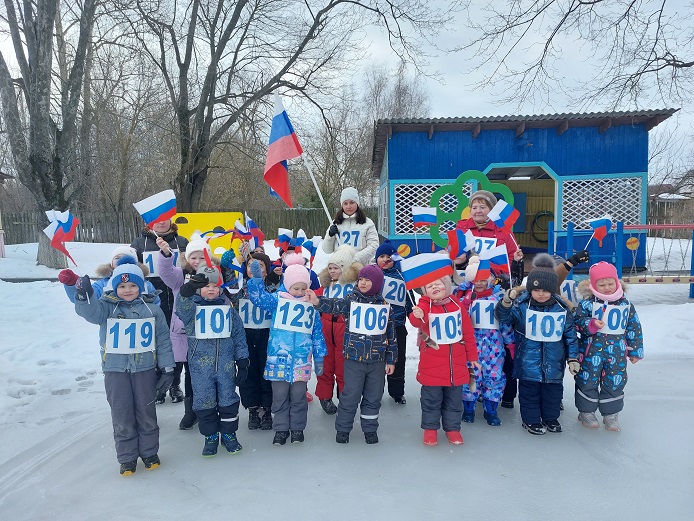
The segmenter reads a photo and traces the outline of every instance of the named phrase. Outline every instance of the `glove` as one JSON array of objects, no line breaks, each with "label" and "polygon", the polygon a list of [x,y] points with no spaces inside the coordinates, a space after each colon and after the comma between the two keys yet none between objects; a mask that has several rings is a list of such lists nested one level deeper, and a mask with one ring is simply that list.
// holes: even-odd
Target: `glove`
[{"label": "glove", "polygon": [[338,229],[337,225],[333,223],[329,228],[328,236],[332,237],[338,234]]},{"label": "glove", "polygon": [[206,286],[209,282],[208,278],[204,274],[197,274],[197,273],[190,277],[189,281],[183,285],[180,289],[180,294],[185,297],[190,297],[194,295],[198,290]]},{"label": "glove", "polygon": [[156,395],[166,394],[167,390],[171,387],[174,377],[174,367],[165,367],[162,371],[157,381],[156,386]]},{"label": "glove", "polygon": [[262,278],[262,269],[259,261],[257,260],[252,260],[249,266],[251,274],[253,278]]},{"label": "glove", "polygon": [[511,289],[511,283],[508,274],[502,272],[497,275],[496,279],[495,284],[498,284],[502,289],[507,290]]},{"label": "glove", "polygon": [[508,308],[512,307],[513,303],[517,296],[517,291],[514,289],[508,289],[505,293],[503,298],[501,302],[502,306]]},{"label": "glove", "polygon": [[582,250],[575,253],[566,260],[574,267],[581,263],[588,262],[589,260],[589,252],[586,250]]},{"label": "glove", "polygon": [[236,360],[236,369],[235,382],[238,387],[242,386],[245,382],[247,380],[250,362],[248,358]]},{"label": "glove", "polygon": [[221,258],[221,266],[225,268],[231,269],[233,265],[233,260],[237,257],[233,249],[228,249],[230,250],[225,251]]},{"label": "glove", "polygon": [[58,280],[65,285],[70,286],[74,286],[79,278],[78,275],[69,269],[65,269],[60,272],[58,276]]},{"label": "glove", "polygon": [[572,376],[574,376],[580,372],[580,366],[579,362],[575,359],[568,359],[567,362],[568,367],[570,372]]},{"label": "glove", "polygon": [[315,361],[314,364],[314,368],[316,376],[321,376],[323,373],[324,369],[324,365],[323,361],[317,362],[319,361]]},{"label": "glove", "polygon": [[80,300],[86,300],[93,295],[94,292],[90,281],[89,276],[86,275],[78,278],[75,284],[76,292],[76,298]]}]

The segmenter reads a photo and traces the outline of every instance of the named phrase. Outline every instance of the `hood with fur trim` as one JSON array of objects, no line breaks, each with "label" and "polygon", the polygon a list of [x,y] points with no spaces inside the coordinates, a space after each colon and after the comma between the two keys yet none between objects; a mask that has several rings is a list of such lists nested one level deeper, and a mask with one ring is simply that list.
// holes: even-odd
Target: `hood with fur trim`
[{"label": "hood with fur trim", "polygon": [[[110,263],[99,265],[95,270],[96,275],[101,278],[111,278],[114,270]],[[144,263],[138,262],[137,264],[142,271],[145,278],[150,274],[149,269]]]},{"label": "hood with fur trim", "polygon": [[[179,255],[182,270],[187,273],[195,273],[195,271],[186,260],[184,255]],[[216,266],[221,266],[221,258],[213,255],[210,256],[212,263]]]},{"label": "hood with fur trim", "polygon": [[[590,289],[590,279],[584,279],[578,283],[577,288],[577,293],[584,299],[588,299],[594,295]],[[621,286],[625,295],[626,295],[628,288],[629,284],[624,282],[622,279],[618,279]]]},{"label": "hood with fur trim", "polygon": [[[364,267],[360,262],[354,262],[347,268],[343,270],[337,282],[342,284],[347,283],[357,283],[359,271]],[[318,277],[321,287],[326,287],[332,283],[327,267],[319,273]]]}]

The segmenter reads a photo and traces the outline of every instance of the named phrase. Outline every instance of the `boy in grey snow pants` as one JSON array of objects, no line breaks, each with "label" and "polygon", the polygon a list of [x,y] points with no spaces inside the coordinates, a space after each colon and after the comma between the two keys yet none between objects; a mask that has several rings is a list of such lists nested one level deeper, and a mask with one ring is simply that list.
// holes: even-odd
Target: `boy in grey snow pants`
[{"label": "boy in grey snow pants", "polygon": [[344,374],[345,382],[349,381],[350,385],[346,384],[340,396],[337,415],[335,424],[337,432],[349,433],[352,429],[357,408],[361,403],[360,412],[361,428],[364,433],[375,433],[379,427],[378,419],[381,402],[384,392],[384,376],[386,372],[386,366],[385,361],[379,361],[368,363],[345,359]]}]

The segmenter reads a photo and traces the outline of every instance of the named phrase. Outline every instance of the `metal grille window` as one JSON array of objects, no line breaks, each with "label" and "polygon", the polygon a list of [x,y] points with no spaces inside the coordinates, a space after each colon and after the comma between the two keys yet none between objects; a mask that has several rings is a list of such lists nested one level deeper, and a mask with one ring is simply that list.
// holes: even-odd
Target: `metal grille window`
[{"label": "metal grille window", "polygon": [[[394,214],[395,222],[394,231],[396,235],[409,235],[415,232],[412,221],[412,206],[419,206],[426,207],[430,206],[431,194],[443,184],[394,184]],[[457,198],[451,194],[447,194],[440,199],[440,205],[441,209],[447,212],[455,211],[458,204]],[[454,228],[456,223],[452,221],[446,221],[441,227],[441,231],[444,232]],[[472,192],[472,185],[468,183],[464,188],[463,193],[468,197]],[[427,227],[417,227],[417,233],[428,233]],[[460,208],[461,213],[464,208]],[[383,195],[381,199],[383,202]]]},{"label": "metal grille window", "polygon": [[566,230],[569,222],[574,222],[577,229],[588,229],[589,227],[584,221],[597,218],[610,214],[613,222],[622,221],[628,225],[640,223],[642,207],[642,177],[624,177],[618,178],[562,181],[562,216],[561,229]]}]

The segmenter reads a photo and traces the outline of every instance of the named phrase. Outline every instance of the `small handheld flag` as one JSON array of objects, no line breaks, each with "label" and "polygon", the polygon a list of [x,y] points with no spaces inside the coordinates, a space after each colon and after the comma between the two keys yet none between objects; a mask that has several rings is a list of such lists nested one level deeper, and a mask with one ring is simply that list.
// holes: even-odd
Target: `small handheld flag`
[{"label": "small handheld flag", "polygon": [[519,211],[505,201],[500,199],[494,207],[490,211],[488,214],[488,218],[494,222],[498,227],[510,231],[520,215]]},{"label": "small handheld flag", "polygon": [[455,229],[447,231],[448,241],[448,245],[447,249],[451,260],[455,259],[464,253],[470,250],[474,247],[474,243],[475,239],[474,236],[470,230],[464,231],[460,229]]},{"label": "small handheld flag", "polygon": [[413,227],[427,226],[431,226],[436,224],[436,208],[426,207],[413,206],[412,209]]},{"label": "small handheld flag", "polygon": [[309,267],[313,268],[312,267],[315,256],[317,251],[317,246],[313,245],[313,240],[305,240],[301,246],[302,250],[305,250],[309,252]]},{"label": "small handheld flag", "polygon": [[285,251],[287,251],[290,245],[290,242],[293,238],[293,230],[286,229],[282,228],[278,228],[278,236],[274,243],[274,246],[280,248]]},{"label": "small handheld flag", "polygon": [[73,240],[75,235],[76,228],[80,221],[70,213],[69,209],[63,212],[58,212],[54,210],[46,211],[46,214],[50,222],[49,226],[43,230],[50,240],[52,247],[65,254],[72,262],[76,267],[77,265],[67,249],[65,243]]},{"label": "small handheld flag", "polygon": [[402,274],[405,281],[406,288],[408,290],[421,287],[447,275],[451,276],[453,273],[453,267],[449,258],[439,253],[422,253],[406,258],[401,261]]},{"label": "small handheld flag", "polygon": [[176,198],[173,190],[165,190],[133,204],[135,208],[142,217],[147,226],[151,228],[155,223],[171,219],[176,213]]},{"label": "small handheld flag", "polygon": [[254,242],[253,249],[257,248],[258,246],[262,246],[265,240],[265,235],[254,221],[250,217],[247,213],[244,212],[245,220],[247,229],[251,233]]},{"label": "small handheld flag", "polygon": [[287,160],[301,156],[303,151],[295,132],[281,101],[279,95],[275,92],[275,105],[264,172],[264,180],[277,195],[288,207],[292,208]]},{"label": "small handheld flag", "polygon": [[481,260],[488,260],[491,269],[495,270],[496,273],[501,272],[510,273],[510,265],[506,246],[503,244],[487,250],[482,250],[479,255]]},{"label": "small handheld flag", "polygon": [[592,227],[593,232],[586,245],[586,250],[588,245],[594,237],[598,242],[600,247],[602,247],[602,241],[607,235],[612,226],[611,215],[606,215],[600,218],[584,221]]},{"label": "small handheld flag", "polygon": [[246,227],[241,224],[240,220],[237,219],[235,223],[234,230],[234,237],[239,239],[248,241],[252,239],[253,237],[250,231]]},{"label": "small handheld flag", "polygon": [[491,276],[491,267],[490,260],[481,258],[478,267],[474,280],[475,282],[480,281],[484,281],[488,280]]}]

